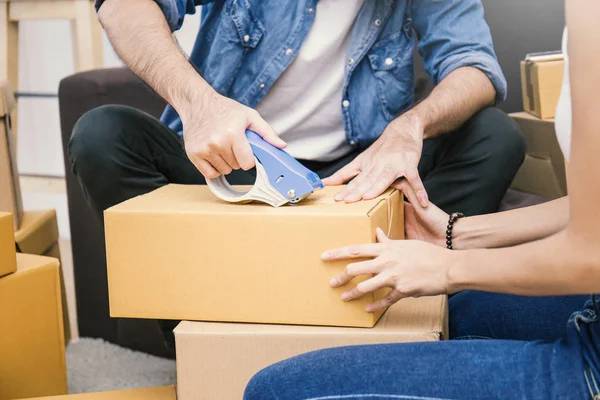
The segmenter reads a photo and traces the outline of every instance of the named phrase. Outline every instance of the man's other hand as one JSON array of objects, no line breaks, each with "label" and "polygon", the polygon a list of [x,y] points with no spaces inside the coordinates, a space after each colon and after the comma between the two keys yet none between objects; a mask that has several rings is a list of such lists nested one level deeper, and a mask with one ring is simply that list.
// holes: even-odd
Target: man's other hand
[{"label": "man's other hand", "polygon": [[428,197],[417,169],[422,152],[424,131],[421,123],[415,118],[405,115],[391,122],[381,136],[375,143],[361,154],[351,163],[323,181],[325,185],[330,186],[340,185],[352,179],[346,187],[335,196],[335,200],[349,203],[364,200],[373,199],[381,194],[400,178],[405,178],[411,186],[420,203],[425,208],[428,204]]},{"label": "man's other hand", "polygon": [[207,179],[212,179],[239,169],[248,170],[255,166],[254,156],[245,134],[246,129],[255,132],[271,144],[279,148],[284,148],[286,144],[263,118],[254,110],[226,97],[212,92],[209,99],[204,98],[190,104],[197,104],[197,108],[189,110],[183,115],[181,115],[184,129],[185,150],[191,161]]}]

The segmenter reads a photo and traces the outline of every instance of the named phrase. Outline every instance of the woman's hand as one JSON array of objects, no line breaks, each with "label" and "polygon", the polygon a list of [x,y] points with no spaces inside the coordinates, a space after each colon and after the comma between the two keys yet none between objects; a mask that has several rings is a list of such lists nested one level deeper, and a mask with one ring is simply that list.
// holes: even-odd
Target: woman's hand
[{"label": "woman's hand", "polygon": [[392,185],[395,189],[402,191],[409,201],[405,203],[405,230],[407,239],[424,241],[442,247],[446,248],[446,230],[449,217],[446,213],[430,202],[427,207],[422,207],[417,198],[411,186],[404,179]]},{"label": "woman's hand", "polygon": [[347,302],[361,297],[365,294],[387,287],[392,289],[386,297],[368,305],[365,311],[372,312],[385,308],[406,297],[417,297],[444,294],[448,293],[448,285],[447,272],[453,260],[451,251],[420,241],[393,241],[386,236],[381,229],[377,229],[377,235],[378,243],[358,245],[327,251],[322,256],[322,260],[329,261],[351,259],[370,258],[370,260],[348,264],[344,273],[335,276],[330,283],[334,288],[344,285],[359,275],[374,275],[373,277],[360,283],[353,289],[342,294],[342,299]]}]

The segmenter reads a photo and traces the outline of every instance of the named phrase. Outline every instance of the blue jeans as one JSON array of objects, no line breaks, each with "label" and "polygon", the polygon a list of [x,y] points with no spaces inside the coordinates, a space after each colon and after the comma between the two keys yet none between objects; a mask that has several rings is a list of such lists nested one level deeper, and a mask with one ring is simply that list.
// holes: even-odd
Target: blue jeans
[{"label": "blue jeans", "polygon": [[254,376],[247,386],[244,400],[280,399],[285,400],[366,399],[372,400],[395,399],[579,399],[600,398],[599,382],[600,374],[600,326],[596,303],[585,300],[587,296],[549,297],[531,298],[474,292],[463,292],[450,299],[450,334],[464,339],[429,343],[415,343],[357,346],[328,349],[309,353],[286,360],[264,369]]}]

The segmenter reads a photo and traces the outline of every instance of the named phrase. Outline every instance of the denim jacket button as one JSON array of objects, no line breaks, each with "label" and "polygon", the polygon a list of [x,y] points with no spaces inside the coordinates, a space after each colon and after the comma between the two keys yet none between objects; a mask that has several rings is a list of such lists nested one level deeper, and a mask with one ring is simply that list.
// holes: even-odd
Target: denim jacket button
[{"label": "denim jacket button", "polygon": [[353,58],[349,58],[348,61],[348,65],[350,65],[354,64],[354,60],[355,61]]},{"label": "denim jacket button", "polygon": [[375,23],[375,25],[379,27],[380,25],[381,27],[382,21],[380,19],[376,19],[374,23]]},{"label": "denim jacket button", "polygon": [[265,87],[265,83],[262,83],[258,86],[262,89],[266,88]]},{"label": "denim jacket button", "polygon": [[290,48],[288,48],[285,53],[285,54],[289,56],[293,54],[293,50]]},{"label": "denim jacket button", "polygon": [[250,37],[249,35],[245,35],[243,38],[243,41],[247,43],[248,41],[249,43]]},{"label": "denim jacket button", "polygon": [[389,66],[393,64],[393,59],[389,57],[385,59],[384,63]]},{"label": "denim jacket button", "polygon": [[348,143],[352,146],[355,146],[356,145],[356,141],[354,140],[352,140]]},{"label": "denim jacket button", "polygon": [[314,9],[313,8],[309,8],[308,11],[308,13],[313,14],[314,13]]},{"label": "denim jacket button", "polygon": [[342,104],[344,108],[348,108],[350,106],[350,102],[348,100],[344,100],[342,103]]}]

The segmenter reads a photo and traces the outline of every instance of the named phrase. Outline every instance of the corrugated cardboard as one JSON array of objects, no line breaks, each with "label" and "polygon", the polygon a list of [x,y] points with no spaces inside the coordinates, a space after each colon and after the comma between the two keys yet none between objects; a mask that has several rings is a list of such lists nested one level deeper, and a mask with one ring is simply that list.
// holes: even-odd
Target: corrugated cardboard
[{"label": "corrugated cardboard", "polygon": [[12,273],[16,272],[16,252],[13,227],[13,214],[0,212],[0,277]]},{"label": "corrugated cardboard", "polygon": [[545,119],[554,117],[561,91],[564,72],[564,60],[538,61],[525,61],[521,62],[521,70],[522,90],[524,107],[525,111],[539,118]]},{"label": "corrugated cardboard", "polygon": [[53,247],[57,242],[59,237],[57,219],[55,210],[40,210],[38,211],[28,211],[24,213],[21,228],[15,232],[15,237],[19,250],[24,253],[30,254],[43,255]]},{"label": "corrugated cardboard", "polygon": [[[21,229],[15,232],[15,240],[17,244],[19,252],[28,254],[41,255],[57,258],[60,263],[60,254],[58,246],[58,240],[59,236],[57,218],[55,210],[40,210],[36,211],[24,211]],[[71,336],[68,311],[64,281],[64,275],[61,268],[60,279],[63,307],[64,325],[65,343],[69,343]]]},{"label": "corrugated cardboard", "polygon": [[550,199],[555,199],[567,195],[567,189],[564,158],[556,137],[554,120],[542,120],[523,112],[510,114],[511,118],[516,121],[522,130],[527,147],[527,155],[512,184],[513,188],[520,191],[537,195]]},{"label": "corrugated cardboard", "polygon": [[193,322],[181,322],[175,330],[177,356],[178,400],[226,400],[241,399],[245,387],[250,378],[258,371],[272,364],[293,356],[315,350],[340,346],[384,343],[437,341],[447,336],[447,296],[439,296],[426,298],[402,300],[389,308],[373,329],[246,324]]},{"label": "corrugated cardboard", "polygon": [[11,111],[16,108],[16,102],[7,82],[0,82],[0,211],[14,213],[14,230],[19,229],[21,222],[23,211],[19,179],[16,160],[16,148],[11,128]]},{"label": "corrugated cardboard", "polygon": [[163,386],[161,387],[144,388],[114,391],[110,391],[90,393],[48,397],[29,399],[30,400],[176,400],[176,394],[174,386]]},{"label": "corrugated cardboard", "polygon": [[0,400],[26,398],[36,396],[58,395],[67,393],[67,383],[61,299],[59,279],[59,265],[56,259],[33,255],[17,254],[17,271],[0,279]]},{"label": "corrugated cardboard", "polygon": [[[343,271],[347,262],[324,263],[320,258],[322,251],[350,244],[374,242],[377,226],[389,232],[391,238],[403,238],[403,197],[396,191],[388,191],[377,199],[352,204],[336,203],[332,197],[340,188],[328,188],[317,192],[300,204],[275,208],[262,204],[229,204],[217,199],[206,186],[168,185],[151,193],[127,201],[105,211],[105,221],[110,309],[112,317],[153,318],[191,320],[372,327],[381,315],[364,312],[365,306],[374,300],[373,294],[358,301],[346,304],[340,298],[341,293],[349,287],[333,289],[328,285],[331,277]],[[385,290],[377,294],[377,299],[386,294]]]}]

